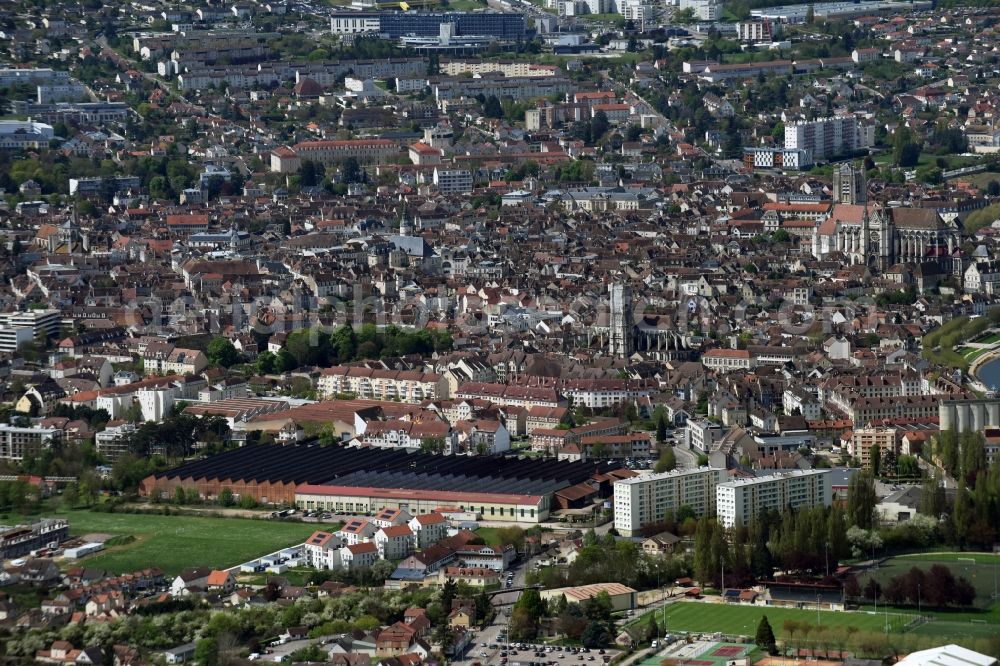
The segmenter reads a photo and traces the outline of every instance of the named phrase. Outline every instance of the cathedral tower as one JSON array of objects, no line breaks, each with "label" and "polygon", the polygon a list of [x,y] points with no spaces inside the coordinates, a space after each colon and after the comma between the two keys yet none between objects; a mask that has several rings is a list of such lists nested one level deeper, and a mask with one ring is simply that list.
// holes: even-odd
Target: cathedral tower
[{"label": "cathedral tower", "polygon": [[617,283],[609,284],[610,308],[610,320],[609,353],[613,356],[625,358],[632,354],[632,329],[634,324],[630,292],[625,285]]}]

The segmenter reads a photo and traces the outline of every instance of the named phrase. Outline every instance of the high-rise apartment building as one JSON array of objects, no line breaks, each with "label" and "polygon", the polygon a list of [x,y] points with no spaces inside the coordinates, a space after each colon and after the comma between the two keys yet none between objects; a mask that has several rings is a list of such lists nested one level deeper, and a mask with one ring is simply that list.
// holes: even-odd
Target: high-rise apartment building
[{"label": "high-rise apartment building", "polygon": [[728,470],[705,467],[695,469],[679,470],[656,474],[647,474],[624,480],[617,481],[614,485],[614,510],[615,528],[623,536],[636,536],[644,528],[662,522],[669,511],[675,514],[684,506],[689,506],[698,516],[714,512],[716,503],[716,487],[728,479]]},{"label": "high-rise apartment building", "polygon": [[716,509],[719,521],[727,528],[747,524],[763,510],[781,511],[787,508],[796,509],[820,505],[829,506],[832,501],[830,470],[817,469],[813,470],[797,470],[758,477],[734,479],[717,485]]}]

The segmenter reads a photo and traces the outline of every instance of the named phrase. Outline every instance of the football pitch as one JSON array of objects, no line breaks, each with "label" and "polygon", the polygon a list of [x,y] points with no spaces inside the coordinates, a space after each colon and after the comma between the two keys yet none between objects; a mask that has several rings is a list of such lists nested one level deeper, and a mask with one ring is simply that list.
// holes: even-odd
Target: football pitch
[{"label": "football pitch", "polygon": [[110,547],[106,550],[79,560],[68,560],[65,564],[100,568],[118,574],[155,566],[168,575],[175,575],[183,569],[195,567],[227,568],[283,548],[304,542],[315,530],[331,528],[325,525],[283,521],[177,515],[110,513],[85,510],[58,511],[59,516],[68,519],[71,536],[77,537],[93,533],[107,534],[116,537],[135,537],[128,543]]},{"label": "football pitch", "polygon": [[[934,564],[946,565],[955,577],[965,577],[976,590],[975,607],[982,609],[988,608],[995,603],[994,594],[1000,591],[1000,556],[981,552],[966,552],[962,553],[925,553],[897,556],[879,565],[878,569],[868,571],[858,576],[859,583],[864,587],[870,577],[874,577],[884,587],[891,578],[905,574],[914,566],[928,572]],[[932,611],[924,608],[925,613]]]},{"label": "football pitch", "polygon": [[668,633],[672,631],[706,633],[720,633],[732,636],[754,636],[760,619],[766,615],[777,638],[782,639],[788,637],[784,624],[787,619],[814,627],[819,626],[846,631],[852,628],[859,631],[900,632],[915,619],[915,614],[892,611],[888,613],[819,611],[802,609],[722,604],[716,603],[682,601],[646,614],[638,621],[646,625],[654,616],[662,633]]}]

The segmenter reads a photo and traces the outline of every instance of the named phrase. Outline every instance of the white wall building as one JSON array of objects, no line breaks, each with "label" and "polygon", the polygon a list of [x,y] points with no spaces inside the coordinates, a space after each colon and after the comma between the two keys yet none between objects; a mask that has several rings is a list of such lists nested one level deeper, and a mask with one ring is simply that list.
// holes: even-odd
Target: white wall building
[{"label": "white wall building", "polygon": [[473,187],[473,181],[471,171],[464,169],[442,169],[435,167],[433,174],[433,182],[440,192],[445,194],[462,193],[468,193],[472,191]]},{"label": "white wall building", "polygon": [[874,127],[862,127],[855,116],[839,116],[808,121],[791,122],[785,125],[785,148],[789,150],[798,149],[811,150],[814,159],[820,160],[867,148],[872,144],[874,136]]},{"label": "white wall building", "polygon": [[669,510],[675,513],[683,506],[688,506],[698,515],[710,514],[716,507],[716,487],[728,480],[728,470],[702,467],[696,469],[678,470],[657,474],[648,474],[614,482],[614,511],[615,527],[622,536],[636,536],[643,527],[661,522]]},{"label": "white wall building", "polygon": [[717,485],[716,509],[719,519],[725,527],[730,528],[739,525],[745,525],[763,510],[772,509],[780,511],[786,508],[795,509],[820,505],[829,506],[832,501],[830,470],[817,469],[813,470],[798,470],[754,478],[735,479]]},{"label": "white wall building", "polygon": [[136,394],[142,413],[143,419],[147,421],[160,422],[170,414],[174,404],[174,389],[169,387],[138,390]]},{"label": "white wall building", "polygon": [[705,21],[716,21],[721,18],[723,5],[719,0],[680,0],[680,10],[692,9],[696,18]]}]

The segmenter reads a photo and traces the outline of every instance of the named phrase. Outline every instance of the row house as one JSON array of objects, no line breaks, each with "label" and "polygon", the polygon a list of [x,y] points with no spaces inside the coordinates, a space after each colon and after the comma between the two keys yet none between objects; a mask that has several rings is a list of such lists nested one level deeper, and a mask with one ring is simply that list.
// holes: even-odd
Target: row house
[{"label": "row house", "polygon": [[335,366],[323,370],[318,381],[318,392],[325,397],[334,397],[340,394],[352,394],[360,398],[388,401],[398,401],[415,404],[428,400],[448,397],[448,381],[438,374],[413,371],[386,370],[343,366]]},{"label": "row house", "polygon": [[149,373],[164,374],[199,374],[208,364],[208,360],[205,354],[199,350],[181,348],[169,343],[150,343],[142,357],[144,370]]},{"label": "row house", "polygon": [[380,448],[419,449],[426,443],[440,442],[440,453],[451,454],[457,452],[459,443],[458,434],[446,422],[437,420],[421,421],[387,420],[389,421],[371,421],[367,423],[364,433],[359,435],[358,441],[365,446],[372,446]]},{"label": "row house", "polygon": [[939,414],[939,406],[942,399],[938,396],[904,396],[895,398],[858,398],[851,403],[846,412],[847,416],[856,424],[867,424],[873,421],[881,421],[897,419],[917,420],[922,419],[936,419]]},{"label": "row house", "polygon": [[459,399],[485,400],[500,405],[506,405],[523,407],[529,409],[536,406],[553,408],[566,406],[566,400],[558,394],[556,390],[552,388],[519,386],[495,383],[467,382],[459,386],[455,397]]},{"label": "row house", "polygon": [[636,458],[649,459],[651,450],[651,439],[649,433],[634,433],[626,435],[583,437],[577,445],[579,453],[578,459],[571,455],[564,456],[560,451],[559,459],[577,459],[581,460],[600,459],[619,459]]},{"label": "row house", "polygon": [[644,380],[606,379],[583,379],[579,380],[567,380],[561,383],[560,388],[563,395],[572,400],[574,405],[581,405],[593,410],[602,410],[606,408],[647,399],[656,390],[653,384]]},{"label": "row house", "polygon": [[568,409],[564,407],[557,407],[553,408],[549,407],[536,406],[528,409],[526,415],[525,428],[526,434],[530,436],[536,428],[553,429],[557,427],[568,415]]}]

